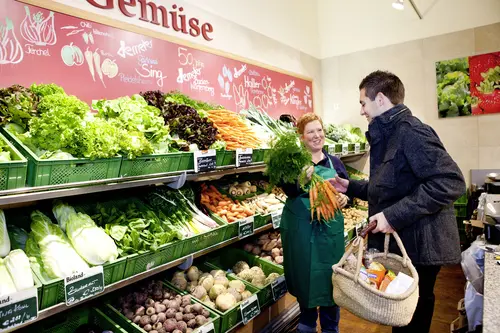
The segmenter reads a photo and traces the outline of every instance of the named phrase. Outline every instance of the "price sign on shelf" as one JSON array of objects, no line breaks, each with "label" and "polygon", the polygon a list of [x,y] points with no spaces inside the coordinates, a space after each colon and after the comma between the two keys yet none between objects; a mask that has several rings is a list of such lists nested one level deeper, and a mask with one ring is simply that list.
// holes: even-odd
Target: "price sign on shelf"
[{"label": "price sign on shelf", "polygon": [[275,302],[285,295],[287,292],[287,288],[286,281],[284,276],[281,276],[275,280],[271,283],[273,298]]},{"label": "price sign on shelf", "polygon": [[216,150],[210,150],[206,151],[195,151],[194,154],[194,165],[195,171],[196,173],[201,172],[205,172],[213,170],[217,169],[216,168]]},{"label": "price sign on shelf", "polygon": [[360,143],[356,143],[355,146],[355,153],[358,154],[360,153],[360,145],[361,147]]},{"label": "price sign on shelf", "polygon": [[95,266],[85,271],[74,274],[65,278],[64,279],[66,304],[71,305],[79,302],[103,292],[104,290],[104,281],[103,266]]},{"label": "price sign on shelf", "polygon": [[347,143],[343,143],[342,146],[342,155],[347,155],[349,153],[348,150],[348,145]]},{"label": "price sign on shelf", "polygon": [[282,210],[278,211],[276,211],[271,213],[273,228],[276,229],[280,227],[281,220],[282,214]]},{"label": "price sign on shelf", "polygon": [[328,146],[328,154],[333,155],[335,154],[335,145],[333,144],[329,145]]},{"label": "price sign on shelf", "polygon": [[215,330],[213,322],[211,322],[203,326],[198,329],[197,333],[215,333]]},{"label": "price sign on shelf", "polygon": [[0,298],[0,331],[6,330],[36,319],[38,316],[38,307],[37,288],[31,288],[16,293],[1,297]]},{"label": "price sign on shelf", "polygon": [[241,239],[253,235],[254,231],[254,217],[252,216],[246,219],[242,220],[239,221],[239,238]]},{"label": "price sign on shelf", "polygon": [[250,321],[260,314],[260,306],[258,300],[257,295],[254,294],[246,300],[245,301],[241,303],[240,308],[244,325],[245,325]]},{"label": "price sign on shelf", "polygon": [[253,162],[253,150],[254,149],[250,148],[245,149],[237,148],[236,151],[236,167],[242,167],[251,165]]}]

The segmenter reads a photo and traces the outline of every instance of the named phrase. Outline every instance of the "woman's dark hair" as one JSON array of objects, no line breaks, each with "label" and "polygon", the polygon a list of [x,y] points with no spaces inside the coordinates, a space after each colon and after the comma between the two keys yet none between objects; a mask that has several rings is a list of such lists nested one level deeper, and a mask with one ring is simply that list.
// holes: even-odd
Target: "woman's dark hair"
[{"label": "woman's dark hair", "polygon": [[392,104],[396,105],[404,102],[405,93],[405,89],[403,84],[401,80],[394,74],[387,71],[380,71],[380,70],[371,73],[363,79],[359,86],[359,90],[365,89],[365,93],[368,98],[373,101],[378,93],[382,93],[390,100]]}]

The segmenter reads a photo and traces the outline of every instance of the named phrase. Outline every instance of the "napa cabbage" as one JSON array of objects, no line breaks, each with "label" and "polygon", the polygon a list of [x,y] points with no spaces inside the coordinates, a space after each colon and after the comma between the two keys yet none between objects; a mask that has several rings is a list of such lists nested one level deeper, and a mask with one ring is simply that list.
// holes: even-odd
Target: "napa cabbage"
[{"label": "napa cabbage", "polygon": [[97,226],[93,220],[87,215],[79,212],[77,213],[74,208],[61,202],[56,202],[53,208],[53,213],[62,229],[65,230],[67,235],[78,254],[91,265],[100,265],[117,259],[118,255],[118,250],[116,245],[112,238],[101,228]]},{"label": "napa cabbage", "polygon": [[3,211],[4,210],[0,210],[0,257],[5,257],[10,252],[10,248],[11,246],[7,228],[5,215]]},{"label": "napa cabbage", "polygon": [[13,280],[9,273],[5,264],[5,260],[0,258],[0,297],[2,297],[16,292],[17,291]]},{"label": "napa cabbage", "polygon": [[23,250],[17,249],[12,251],[11,251],[4,261],[8,271],[13,279],[17,291],[28,289],[34,286],[34,282],[33,279],[29,260],[27,256]]}]

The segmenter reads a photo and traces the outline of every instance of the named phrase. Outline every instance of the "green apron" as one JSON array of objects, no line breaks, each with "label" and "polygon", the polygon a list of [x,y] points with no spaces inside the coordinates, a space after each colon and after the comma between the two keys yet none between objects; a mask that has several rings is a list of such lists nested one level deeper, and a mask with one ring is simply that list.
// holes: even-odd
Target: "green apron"
[{"label": "green apron", "polygon": [[[293,199],[287,199],[283,212],[280,227],[284,259],[284,269],[287,286],[290,293],[295,296],[302,307],[309,308],[320,306],[335,306],[332,296],[333,292],[332,278],[332,266],[340,260],[345,251],[344,240],[344,219],[341,212],[337,212],[334,219],[329,221],[329,226],[315,220],[311,223],[310,205],[308,192]],[[334,178],[337,174],[328,156],[329,168],[321,166],[315,166],[315,172],[324,179]]]}]

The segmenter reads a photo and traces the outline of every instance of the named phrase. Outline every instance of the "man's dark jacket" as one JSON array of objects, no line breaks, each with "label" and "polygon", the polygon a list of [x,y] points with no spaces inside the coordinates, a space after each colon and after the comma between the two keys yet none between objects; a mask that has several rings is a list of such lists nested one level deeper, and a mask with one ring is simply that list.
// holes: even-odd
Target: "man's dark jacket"
[{"label": "man's dark jacket", "polygon": [[[369,182],[351,180],[346,195],[368,201],[370,217],[382,211],[392,228],[398,232],[413,264],[422,265],[439,265],[454,264],[460,262],[461,255],[458,229],[453,204],[465,191],[466,187],[461,171],[447,152],[434,130],[417,119],[405,105],[398,105],[372,120],[366,136],[370,144],[370,177]],[[369,246],[383,251],[384,234],[369,234]],[[395,241],[391,238],[390,252],[399,253]]]}]

